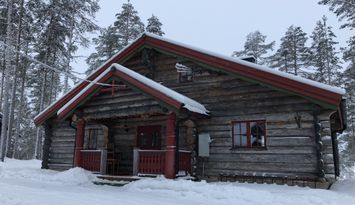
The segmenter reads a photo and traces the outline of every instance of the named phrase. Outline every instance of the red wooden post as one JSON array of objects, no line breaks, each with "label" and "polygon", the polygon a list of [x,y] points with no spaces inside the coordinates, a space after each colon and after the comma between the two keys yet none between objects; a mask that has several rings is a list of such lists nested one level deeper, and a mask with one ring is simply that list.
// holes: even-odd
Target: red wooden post
[{"label": "red wooden post", "polygon": [[175,127],[176,117],[175,113],[171,113],[168,117],[166,127],[166,144],[165,163],[165,168],[164,173],[165,177],[169,179],[173,179],[176,177],[175,172],[175,154],[176,146]]},{"label": "red wooden post", "polygon": [[77,124],[76,134],[75,143],[74,163],[75,168],[76,167],[80,167],[81,165],[82,159],[82,155],[81,150],[83,149],[85,130],[85,121],[84,119],[80,119]]}]

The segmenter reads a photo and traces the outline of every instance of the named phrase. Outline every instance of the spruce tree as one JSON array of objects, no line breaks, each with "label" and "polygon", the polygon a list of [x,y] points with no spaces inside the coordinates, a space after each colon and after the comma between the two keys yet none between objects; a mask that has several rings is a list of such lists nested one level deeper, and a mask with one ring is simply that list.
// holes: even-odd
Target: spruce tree
[{"label": "spruce tree", "polygon": [[119,37],[119,44],[123,46],[127,45],[132,41],[139,37],[140,34],[144,32],[144,25],[141,21],[140,17],[138,16],[138,12],[134,9],[133,5],[128,1],[128,2],[123,4],[122,6],[122,10],[120,13],[116,14],[116,20],[114,23],[114,25],[117,30]]},{"label": "spruce tree", "polygon": [[[343,49],[343,60],[349,65],[346,69],[343,74],[344,84],[346,91],[347,100],[346,102],[347,106],[347,110],[348,128],[340,137],[340,142],[344,144],[344,149],[340,150],[341,152],[341,159],[343,168],[348,169],[350,166],[350,169],[354,169],[355,163],[355,87],[355,38],[353,35],[348,41],[348,47]],[[330,10],[335,13],[340,21],[344,22],[340,28],[344,29],[349,28],[351,31],[355,29],[355,0],[321,0],[319,3],[324,5],[328,5]]]},{"label": "spruce tree", "polygon": [[10,80],[11,82],[11,71],[13,68],[13,50],[12,52],[13,46],[13,25],[13,21],[12,17],[13,13],[13,8],[14,4],[13,0],[9,0],[8,2],[7,19],[6,42],[7,46],[5,49],[5,68],[3,73],[4,77],[4,97],[2,103],[2,123],[1,127],[0,148],[0,160],[4,162],[6,146],[8,138],[7,132],[9,115],[9,95],[8,91],[9,91],[11,85]]},{"label": "spruce tree", "polygon": [[338,54],[337,49],[336,51],[335,45],[339,43],[334,40],[336,37],[332,30],[332,27],[327,25],[327,17],[323,16],[322,20],[318,21],[314,30],[311,36],[312,41],[310,49],[311,54],[308,60],[307,64],[315,69],[315,71],[313,79],[319,82],[325,83],[331,85],[340,85],[339,75],[341,67],[340,64],[340,60],[337,54]]},{"label": "spruce tree", "polygon": [[162,36],[165,34],[162,30],[161,28],[162,24],[158,18],[154,15],[153,15],[146,21],[148,21],[147,28],[146,26],[146,31],[157,35]]},{"label": "spruce tree", "polygon": [[96,45],[95,50],[96,48],[96,52],[92,53],[87,59],[86,62],[89,66],[89,68],[86,72],[87,75],[91,74],[90,73],[101,65],[115,54],[124,47],[123,46],[123,45],[119,43],[118,38],[119,40],[119,35],[118,35],[116,30],[114,26],[110,26],[106,29],[101,29],[101,33],[98,37],[93,39],[93,43]]},{"label": "spruce tree", "polygon": [[266,63],[266,58],[265,56],[269,50],[273,50],[273,47],[275,43],[274,41],[270,43],[265,43],[266,39],[266,35],[262,35],[260,31],[256,31],[248,34],[246,38],[246,41],[244,45],[244,50],[240,51],[237,51],[233,52],[232,56],[238,57],[243,56],[251,56],[255,58],[257,64],[261,64],[261,65]]},{"label": "spruce tree", "polygon": [[348,63],[348,67],[346,69],[343,74],[344,84],[346,90],[347,120],[348,124],[348,128],[343,137],[343,141],[345,141],[347,146],[344,152],[347,163],[346,166],[355,166],[355,35],[348,42],[348,47],[344,49],[343,57],[344,61]]},{"label": "spruce tree", "polygon": [[346,22],[340,27],[343,28],[348,28],[352,30],[355,29],[355,1],[353,0],[323,0],[319,1],[319,5],[320,4],[329,6],[329,10],[335,13],[338,17],[340,21],[345,20]]},{"label": "spruce tree", "polygon": [[96,52],[92,53],[85,62],[89,65],[89,69],[86,72],[87,75],[97,68],[103,63],[130,43],[141,35],[144,31],[144,25],[141,21],[137,11],[134,8],[132,4],[128,1],[129,2],[122,5],[122,11],[116,15],[116,20],[113,26],[109,26],[107,29],[102,29],[98,38],[94,38],[93,41],[96,46]]},{"label": "spruce tree", "polygon": [[308,48],[305,45],[307,39],[307,35],[300,27],[296,27],[292,25],[287,30],[285,34],[281,39],[280,47],[275,54],[270,57],[271,61],[270,67],[279,68],[279,70],[296,75],[300,75],[304,77],[308,76],[308,73],[303,69],[305,66],[306,60],[309,54]]},{"label": "spruce tree", "polygon": [[[66,61],[65,72],[70,73],[72,69],[70,65],[74,58],[73,54],[77,51],[78,46],[88,47],[89,41],[85,34],[89,32],[91,33],[99,29],[99,28],[93,20],[97,11],[99,10],[98,0],[83,0],[79,1],[75,0],[66,0],[66,6],[67,4],[66,12],[69,20],[66,26],[69,29],[67,38],[66,47],[67,52],[66,55]],[[69,90],[68,79],[69,79],[68,75],[64,75],[64,87],[63,89],[65,93]]]}]

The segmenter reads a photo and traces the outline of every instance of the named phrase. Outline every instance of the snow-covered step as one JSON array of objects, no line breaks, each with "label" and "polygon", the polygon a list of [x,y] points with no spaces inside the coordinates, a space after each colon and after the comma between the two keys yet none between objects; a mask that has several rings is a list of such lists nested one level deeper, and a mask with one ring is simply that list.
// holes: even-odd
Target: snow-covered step
[{"label": "snow-covered step", "polygon": [[93,182],[94,184],[101,185],[121,186],[123,186],[131,182],[136,181],[140,179],[140,177],[132,176],[118,176],[102,175],[98,175],[94,181]]}]

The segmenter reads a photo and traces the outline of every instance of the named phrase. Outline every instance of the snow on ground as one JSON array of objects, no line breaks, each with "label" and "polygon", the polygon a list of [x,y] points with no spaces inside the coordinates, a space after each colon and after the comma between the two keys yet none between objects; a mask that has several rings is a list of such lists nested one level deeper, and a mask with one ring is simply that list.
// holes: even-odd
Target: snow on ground
[{"label": "snow on ground", "polygon": [[346,205],[355,204],[355,179],[351,179],[343,180],[333,186],[332,190],[325,190],[275,185],[267,185],[235,183],[217,183],[195,182],[184,180],[167,180],[161,177],[156,179],[148,178],[133,182],[123,187],[116,187],[95,185],[90,182],[95,178],[92,174],[80,168],[76,168],[63,172],[58,172],[40,169],[40,161],[34,160],[25,161],[6,159],[5,163],[0,163],[0,205],[57,205],[61,204],[70,205],[76,205],[80,204],[91,205],[97,204],[104,205],[140,205],[144,204],[149,205],[175,205],[179,204],[190,205],[214,204],[218,205],[231,204],[251,205],[262,204],[304,205],[311,204],[321,205],[336,204]]}]

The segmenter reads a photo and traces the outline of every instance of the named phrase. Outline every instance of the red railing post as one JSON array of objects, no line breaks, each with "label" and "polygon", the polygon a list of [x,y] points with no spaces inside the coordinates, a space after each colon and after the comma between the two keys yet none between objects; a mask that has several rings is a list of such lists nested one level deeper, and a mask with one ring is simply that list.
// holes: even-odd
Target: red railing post
[{"label": "red railing post", "polygon": [[165,177],[169,179],[173,179],[176,177],[175,172],[175,153],[176,147],[175,128],[176,117],[175,113],[171,113],[168,117],[166,127],[166,143],[165,162],[165,169],[164,173]]},{"label": "red railing post", "polygon": [[74,166],[76,167],[80,167],[81,165],[82,159],[82,155],[81,150],[83,149],[85,130],[85,121],[84,119],[80,119],[77,124],[76,134],[75,141],[75,145],[74,162]]}]

